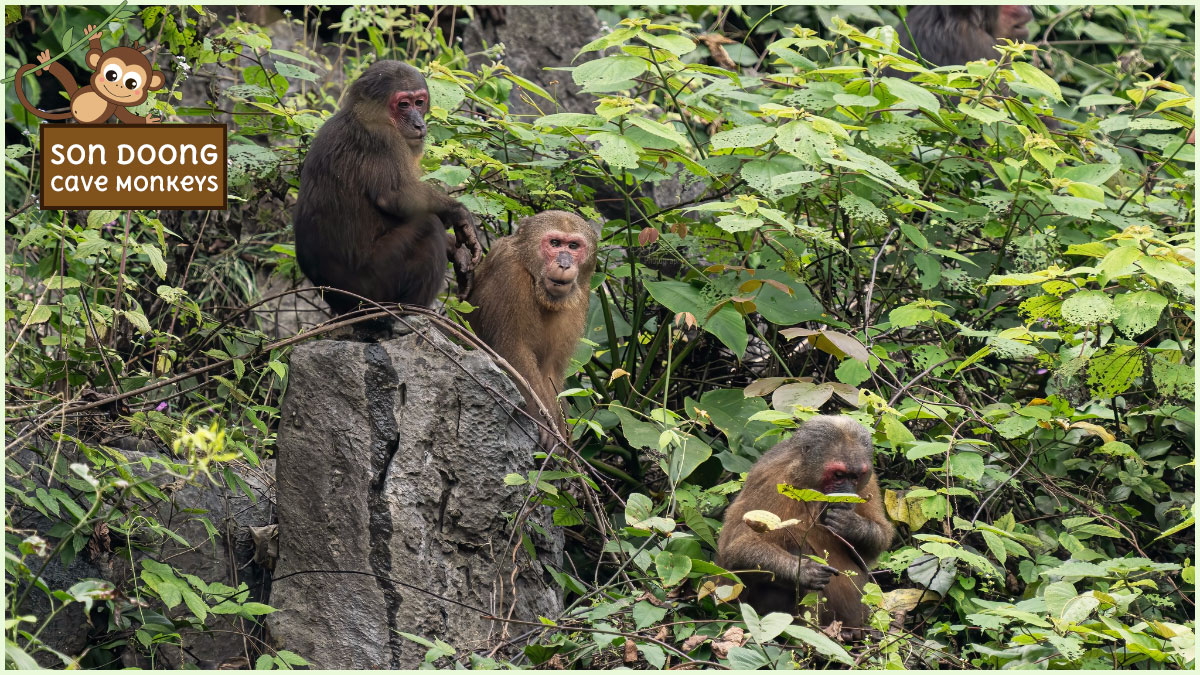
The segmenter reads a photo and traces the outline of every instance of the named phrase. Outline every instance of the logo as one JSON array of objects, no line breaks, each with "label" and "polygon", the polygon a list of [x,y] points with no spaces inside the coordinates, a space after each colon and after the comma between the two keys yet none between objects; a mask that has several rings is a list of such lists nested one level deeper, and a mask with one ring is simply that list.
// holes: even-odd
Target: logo
[{"label": "logo", "polygon": [[[37,55],[38,64],[21,65],[15,76],[14,87],[21,106],[40,119],[65,122],[40,124],[41,209],[226,209],[227,130],[224,124],[162,124],[158,117],[136,115],[128,109],[144,103],[152,92],[164,88],[166,81],[137,43],[103,49],[101,38],[104,33],[91,24],[84,31],[90,37],[84,62],[93,72],[81,88],[68,70],[47,50]],[[68,112],[54,113],[40,110],[27,99],[21,82],[29,73],[53,75],[70,99]],[[121,124],[107,124],[114,115]]]}]

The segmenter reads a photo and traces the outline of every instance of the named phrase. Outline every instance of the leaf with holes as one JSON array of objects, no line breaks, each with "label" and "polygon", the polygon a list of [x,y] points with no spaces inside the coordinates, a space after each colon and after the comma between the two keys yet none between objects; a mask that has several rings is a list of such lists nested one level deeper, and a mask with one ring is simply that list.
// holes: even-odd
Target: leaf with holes
[{"label": "leaf with holes", "polygon": [[1077,292],[1066,299],[1062,304],[1061,311],[1063,318],[1072,323],[1084,326],[1110,323],[1118,316],[1113,299],[1107,294],[1102,291],[1094,290],[1083,290]]},{"label": "leaf with holes", "polygon": [[1087,363],[1087,383],[1094,397],[1102,399],[1111,398],[1128,390],[1137,378],[1142,375],[1144,368],[1144,356],[1142,351],[1134,346],[1120,345],[1105,349],[1090,358]]},{"label": "leaf with holes", "polygon": [[1162,311],[1167,305],[1167,299],[1158,293],[1151,291],[1139,291],[1141,292],[1125,293],[1116,296],[1114,303],[1116,314],[1115,325],[1127,337],[1133,338],[1144,333],[1157,325]]}]

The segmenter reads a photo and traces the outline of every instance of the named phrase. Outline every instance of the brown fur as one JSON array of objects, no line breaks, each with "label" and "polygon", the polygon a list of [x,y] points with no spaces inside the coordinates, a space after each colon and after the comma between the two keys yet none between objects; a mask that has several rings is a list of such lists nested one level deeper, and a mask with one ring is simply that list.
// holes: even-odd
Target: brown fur
[{"label": "brown fur", "polygon": [[993,48],[1004,38],[1016,41],[1028,40],[1029,35],[1026,24],[1033,19],[1032,12],[1026,7],[1017,5],[993,6],[965,5],[961,6],[920,6],[911,8],[905,18],[906,30],[904,24],[896,28],[902,48],[913,52],[914,42],[922,58],[936,66],[961,65],[974,60],[999,58],[1000,54]]},{"label": "brown fur", "polygon": [[[564,422],[557,397],[562,388],[567,365],[585,329],[590,296],[589,283],[596,266],[597,234],[589,224],[577,215],[562,211],[546,211],[520,221],[516,234],[499,239],[476,271],[475,287],[467,300],[478,308],[466,316],[477,334],[528,381],[535,395],[555,419],[550,424],[564,431]],[[539,244],[552,231],[581,237],[587,248],[567,273],[574,272],[572,284],[561,298],[552,297],[547,290],[549,270],[556,260],[547,258]]]},{"label": "brown fur", "polygon": [[[460,203],[420,179],[428,96],[425,80],[416,68],[396,61],[382,61],[372,64],[348,90],[342,107],[319,131],[304,161],[295,216],[296,252],[300,268],[314,284],[348,291],[380,303],[431,304],[443,287],[447,259],[455,260],[459,273],[479,262],[481,253],[470,214]],[[326,299],[337,315],[355,308],[361,301],[351,296],[328,292]],[[399,111],[392,99],[407,92],[406,109]],[[458,242],[448,241],[445,227],[454,226]],[[465,246],[468,253],[455,259],[454,244]]]},{"label": "brown fur", "polygon": [[[818,590],[827,599],[819,606],[818,619],[823,625],[838,619],[848,628],[864,627],[867,617],[860,590],[869,579],[863,563],[870,566],[891,542],[895,530],[884,514],[879,487],[872,468],[872,447],[869,430],[846,416],[818,416],[804,423],[796,433],[763,455],[749,473],[741,492],[727,511],[719,541],[717,564],[738,574],[747,587],[742,598],[761,613],[780,611],[796,613],[796,600],[809,591]],[[801,503],[777,492],[779,483],[826,492],[854,491],[868,501],[853,506],[853,517],[848,510],[837,515],[853,525],[842,527],[840,540],[825,523],[836,507],[817,502]],[[768,510],[784,520],[799,519],[798,525],[759,534],[744,523],[743,516],[751,510]],[[831,462],[868,469],[850,484],[823,484],[823,476],[829,475]],[[797,571],[800,553],[820,556],[841,573],[830,577],[827,569],[822,577],[811,560]],[[853,544],[853,552],[842,539]]]}]

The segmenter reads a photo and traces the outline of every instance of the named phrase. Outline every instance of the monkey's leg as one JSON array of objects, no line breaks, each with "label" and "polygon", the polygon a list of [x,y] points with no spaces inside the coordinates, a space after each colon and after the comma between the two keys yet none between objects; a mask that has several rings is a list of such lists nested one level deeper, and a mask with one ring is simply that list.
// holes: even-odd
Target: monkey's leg
[{"label": "monkey's leg", "polygon": [[444,282],[446,237],[440,222],[435,216],[426,216],[423,221],[416,221],[390,229],[373,242],[371,249],[357,267],[357,284],[364,296],[377,302],[395,302],[425,306],[430,305],[441,290]]}]

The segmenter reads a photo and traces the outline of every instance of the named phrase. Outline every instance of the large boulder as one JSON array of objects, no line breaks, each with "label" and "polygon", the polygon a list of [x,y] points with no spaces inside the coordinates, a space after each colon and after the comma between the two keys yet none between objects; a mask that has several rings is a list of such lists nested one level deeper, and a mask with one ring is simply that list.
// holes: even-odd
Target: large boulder
[{"label": "large boulder", "polygon": [[[596,103],[594,95],[581,93],[568,72],[546,69],[575,66],[597,57],[599,53],[584,54],[577,62],[572,62],[581,47],[602,35],[602,27],[593,9],[586,6],[546,5],[542,6],[508,6],[503,13],[503,19],[479,18],[468,26],[464,34],[463,45],[467,53],[478,53],[487,45],[504,44],[504,53],[500,59],[513,73],[537,83],[553,96],[564,112],[593,113]],[[508,102],[510,112],[515,115],[539,115],[538,111],[514,95]],[[534,97],[543,114],[558,112],[549,101]],[[468,64],[471,70],[477,70],[488,59],[475,55]]]},{"label": "large boulder", "polygon": [[[525,493],[504,483],[506,474],[531,470],[537,434],[531,422],[515,410],[524,403],[513,384],[485,354],[460,349],[419,319],[407,319],[416,332],[375,343],[332,340],[308,342],[294,349],[278,438],[277,499],[280,549],[270,603],[279,610],[268,618],[276,646],[301,654],[316,668],[410,669],[420,664],[426,648],[403,637],[400,632],[444,640],[459,648],[480,649],[492,643],[505,627],[484,618],[484,613],[532,621],[561,611],[561,595],[548,583],[541,562],[560,563],[563,541],[534,536],[539,559],[528,560],[508,517],[521,511]],[[513,560],[519,566],[513,588]]]}]

